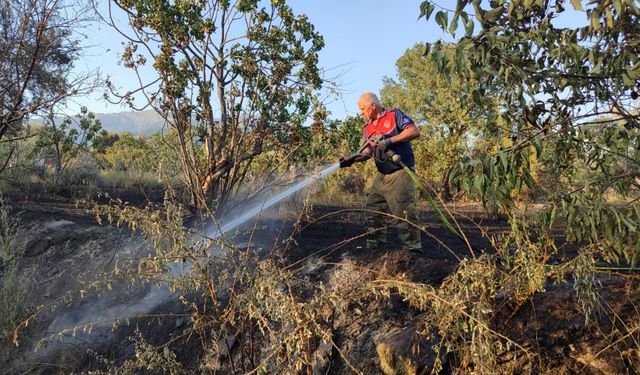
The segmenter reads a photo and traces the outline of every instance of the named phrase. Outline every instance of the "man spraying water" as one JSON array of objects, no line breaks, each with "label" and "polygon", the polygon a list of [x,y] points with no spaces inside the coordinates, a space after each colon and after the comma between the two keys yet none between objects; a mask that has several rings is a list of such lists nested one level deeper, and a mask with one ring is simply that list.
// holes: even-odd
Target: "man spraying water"
[{"label": "man spraying water", "polygon": [[[371,189],[366,193],[365,208],[368,210],[388,213],[399,218],[413,221],[417,220],[416,209],[416,188],[409,172],[414,170],[415,160],[411,146],[410,141],[419,137],[420,133],[417,127],[409,117],[398,109],[386,109],[382,107],[376,95],[370,92],[363,93],[357,103],[361,114],[368,121],[363,130],[363,146],[357,154],[340,158],[340,167],[348,167],[357,162],[363,162],[374,156],[378,174]],[[384,217],[380,215],[369,214],[366,221],[369,232],[367,239],[367,249],[375,249],[384,246],[386,242],[386,231],[379,228],[384,228]],[[421,252],[420,230],[410,225],[407,221],[400,220],[396,222],[402,249],[414,252]],[[394,162],[389,155],[397,155],[402,163]]]}]

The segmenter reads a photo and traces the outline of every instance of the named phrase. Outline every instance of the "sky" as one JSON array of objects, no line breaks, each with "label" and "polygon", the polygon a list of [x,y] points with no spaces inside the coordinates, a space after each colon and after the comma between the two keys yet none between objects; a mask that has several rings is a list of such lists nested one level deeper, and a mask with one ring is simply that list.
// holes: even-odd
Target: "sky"
[{"label": "sky", "polygon": [[[324,38],[325,46],[319,55],[319,64],[326,77],[335,78],[341,93],[341,97],[324,95],[324,100],[331,114],[331,118],[341,119],[348,115],[357,115],[357,100],[362,92],[369,91],[378,93],[382,86],[383,76],[395,77],[395,62],[406,50],[419,43],[447,37],[433,22],[427,23],[423,19],[418,20],[420,0],[408,0],[385,1],[377,0],[293,0],[288,2],[296,13],[304,13]],[[126,90],[129,83],[133,83],[135,78],[129,70],[118,64],[119,56],[123,49],[122,39],[106,25],[93,25],[84,31],[91,46],[76,65],[77,70],[92,70],[99,69],[103,76],[110,76],[116,85]],[[129,111],[125,106],[109,104],[102,99],[103,88],[88,97],[72,99],[65,113],[74,114],[81,105],[87,106],[90,111],[100,113]]]},{"label": "sky", "polygon": [[[339,119],[358,113],[356,102],[362,92],[371,91],[377,94],[382,87],[383,76],[396,78],[395,62],[402,54],[417,43],[434,42],[439,39],[450,41],[451,37],[440,29],[434,21],[425,22],[424,18],[418,20],[420,0],[289,0],[289,4],[297,14],[304,13],[315,26],[317,31],[324,37],[325,47],[319,54],[320,60],[319,65],[327,77],[335,79],[342,95],[325,97],[324,101],[331,113],[330,118]],[[92,25],[85,32],[88,44],[92,45],[77,65],[77,69],[100,70],[103,76],[110,76],[115,84],[123,90],[135,88],[135,77],[130,70],[118,65],[119,55],[123,49],[123,39],[107,25]],[[68,104],[67,114],[74,114],[81,105],[87,106],[89,110],[97,113],[129,111],[125,106],[108,104],[102,98],[103,88],[88,97],[75,99]],[[444,0],[440,3],[453,4],[455,0]],[[101,6],[105,5],[107,1],[101,0]]]}]

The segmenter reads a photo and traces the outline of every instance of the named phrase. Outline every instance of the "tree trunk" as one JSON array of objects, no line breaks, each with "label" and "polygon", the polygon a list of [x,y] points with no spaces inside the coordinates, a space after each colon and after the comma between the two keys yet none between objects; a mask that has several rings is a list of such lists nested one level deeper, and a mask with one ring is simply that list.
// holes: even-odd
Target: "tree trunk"
[{"label": "tree trunk", "polygon": [[450,202],[452,198],[449,181],[451,170],[451,168],[448,168],[444,174],[439,195],[440,195],[440,199],[444,202]]},{"label": "tree trunk", "polygon": [[15,152],[15,147],[12,147],[6,160],[3,164],[1,168],[0,169],[0,174],[2,174],[2,173],[5,169],[9,163],[13,154],[14,150]]}]

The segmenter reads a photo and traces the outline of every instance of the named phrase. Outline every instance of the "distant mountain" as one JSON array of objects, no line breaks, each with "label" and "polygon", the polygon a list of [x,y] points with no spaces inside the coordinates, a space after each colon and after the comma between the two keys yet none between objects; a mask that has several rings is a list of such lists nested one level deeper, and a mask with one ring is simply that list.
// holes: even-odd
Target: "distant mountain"
[{"label": "distant mountain", "polygon": [[[147,111],[133,112],[105,113],[95,113],[96,117],[101,121],[102,128],[112,133],[118,133],[127,132],[136,136],[141,134],[147,137],[159,132],[163,131],[164,120],[153,110],[145,110]],[[35,118],[29,122],[33,125],[42,125],[42,118]],[[56,121],[62,122],[62,118]]]},{"label": "distant mountain", "polygon": [[117,133],[128,132],[134,135],[138,135],[142,134],[147,137],[159,132],[163,131],[164,120],[153,110],[145,110],[147,111],[135,112],[103,113],[95,113],[96,117],[100,120],[103,128],[112,133]]}]

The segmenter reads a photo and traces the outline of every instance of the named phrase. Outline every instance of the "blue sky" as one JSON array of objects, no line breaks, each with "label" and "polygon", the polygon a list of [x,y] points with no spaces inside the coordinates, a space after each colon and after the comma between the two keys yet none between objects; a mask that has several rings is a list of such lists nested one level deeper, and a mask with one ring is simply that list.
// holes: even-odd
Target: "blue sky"
[{"label": "blue sky", "polygon": [[[399,0],[393,1],[371,0],[293,0],[288,2],[296,13],[305,13],[325,39],[325,47],[320,53],[320,67],[325,70],[327,78],[338,76],[337,82],[342,93],[342,97],[331,97],[324,99],[333,119],[357,114],[356,100],[363,91],[371,91],[378,93],[382,86],[383,76],[396,77],[395,62],[407,49],[418,43],[433,42],[439,39],[451,40],[450,36],[442,32],[433,21],[427,23],[424,19],[418,20],[420,0]],[[103,75],[111,76],[114,83],[124,90],[134,88],[135,78],[131,72],[118,64],[118,57],[122,50],[122,38],[106,25],[94,26],[86,30],[88,43],[94,45],[87,51],[87,55],[76,65],[78,69],[99,69]],[[101,99],[103,90],[99,90],[89,97],[77,99],[69,104],[68,114],[75,114],[79,105],[84,105],[94,112],[116,112],[127,111],[127,107],[108,104]],[[455,0],[443,0],[441,4],[453,4]]]},{"label": "blue sky", "polygon": [[[420,1],[398,0],[400,1],[362,0],[294,0],[289,2],[295,13],[305,13],[325,39],[325,47],[320,53],[320,67],[325,70],[327,78],[338,76],[337,81],[343,97],[332,97],[324,99],[334,119],[357,114],[356,102],[360,94],[365,91],[378,92],[382,86],[382,77],[395,75],[395,62],[407,49],[420,42],[436,40],[444,36],[441,30],[432,23],[417,20]],[[99,68],[103,75],[111,76],[115,84],[125,89],[135,78],[130,71],[117,63],[122,49],[122,39],[106,25],[92,27],[85,31],[88,38],[87,43],[93,45],[76,65],[78,70]],[[94,112],[115,112],[128,111],[126,107],[107,104],[101,99],[103,91],[99,90],[89,97],[73,99],[66,112],[75,113],[79,105],[84,105]]]},{"label": "blue sky", "polygon": [[437,40],[446,37],[434,22],[427,23],[424,19],[418,20],[420,1],[401,0],[392,2],[376,0],[370,1],[296,1],[291,4],[298,11],[307,15],[325,39],[326,47],[320,54],[320,61],[324,69],[333,69],[328,73],[342,74],[339,80],[343,93],[343,98],[335,98],[329,107],[334,118],[339,118],[357,113],[356,101],[362,92],[371,91],[378,93],[382,86],[383,76],[395,76],[395,62],[409,48],[418,43]]}]

